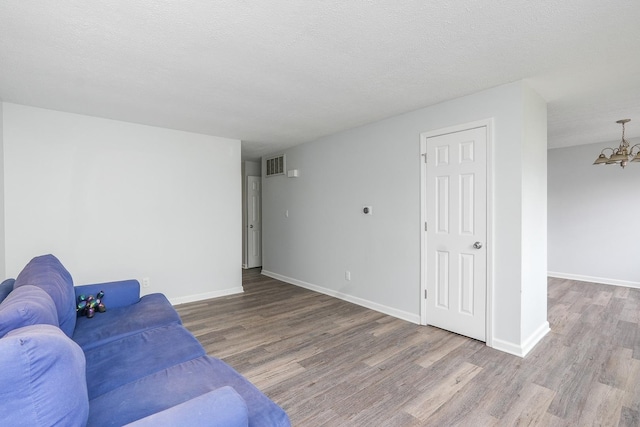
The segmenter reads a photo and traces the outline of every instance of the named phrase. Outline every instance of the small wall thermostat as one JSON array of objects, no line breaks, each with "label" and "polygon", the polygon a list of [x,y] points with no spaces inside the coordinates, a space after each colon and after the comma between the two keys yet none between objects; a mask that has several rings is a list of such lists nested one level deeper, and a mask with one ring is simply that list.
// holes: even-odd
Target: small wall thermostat
[{"label": "small wall thermostat", "polygon": [[365,215],[372,215],[372,206],[364,206],[362,210]]}]

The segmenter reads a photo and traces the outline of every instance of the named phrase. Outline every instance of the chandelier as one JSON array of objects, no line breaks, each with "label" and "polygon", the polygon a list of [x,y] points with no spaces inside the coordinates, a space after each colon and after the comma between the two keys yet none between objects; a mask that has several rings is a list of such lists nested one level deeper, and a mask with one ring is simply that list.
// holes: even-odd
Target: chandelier
[{"label": "chandelier", "polygon": [[[593,164],[595,165],[602,164],[619,164],[623,169],[629,162],[640,162],[640,143],[630,147],[629,143],[625,138],[625,124],[631,120],[629,119],[622,119],[615,122],[622,125],[622,139],[618,148],[617,149],[611,148],[604,148]],[[609,158],[603,153],[607,150],[611,150],[611,154]],[[636,151],[634,155],[634,150]]]}]

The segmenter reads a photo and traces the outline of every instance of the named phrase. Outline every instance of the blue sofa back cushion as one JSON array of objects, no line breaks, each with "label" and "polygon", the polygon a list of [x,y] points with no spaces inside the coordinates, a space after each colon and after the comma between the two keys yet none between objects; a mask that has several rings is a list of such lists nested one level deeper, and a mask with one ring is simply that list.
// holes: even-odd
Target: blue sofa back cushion
[{"label": "blue sofa back cushion", "polygon": [[77,314],[74,288],[72,279],[70,274],[56,257],[50,254],[33,258],[24,268],[17,277],[14,285],[14,290],[20,286],[29,285],[33,285],[41,288],[48,293],[56,306],[59,324],[60,329],[69,337],[71,337],[75,328]]},{"label": "blue sofa back cushion", "polygon": [[58,328],[50,325],[33,325],[10,331],[0,342],[0,403],[0,419],[5,426],[40,426],[49,425],[72,426],[85,426],[88,420],[89,408],[86,384],[84,355],[81,349]]},{"label": "blue sofa back cushion", "polygon": [[14,285],[15,279],[7,279],[0,283],[0,303],[6,299],[6,298],[13,289]]},{"label": "blue sofa back cushion", "polygon": [[43,289],[30,285],[25,285],[14,290],[0,305],[0,338],[12,330],[26,326],[38,324],[46,324],[58,326],[58,320],[56,308],[50,296]]}]

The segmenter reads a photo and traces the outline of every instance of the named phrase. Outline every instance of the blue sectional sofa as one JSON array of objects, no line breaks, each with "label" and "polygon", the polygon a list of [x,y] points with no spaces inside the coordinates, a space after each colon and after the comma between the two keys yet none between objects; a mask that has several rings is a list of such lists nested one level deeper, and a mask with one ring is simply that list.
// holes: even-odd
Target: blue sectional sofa
[{"label": "blue sectional sofa", "polygon": [[[32,259],[15,280],[7,279],[0,286],[0,425],[13,426],[123,426],[291,426],[287,414],[241,375],[222,361],[208,356],[195,337],[183,327],[176,311],[162,294],[139,296],[139,283],[133,280],[74,287],[71,275],[54,255],[45,255]],[[96,295],[101,289],[105,294],[103,298],[107,311],[88,318],[75,313],[78,295]]]}]

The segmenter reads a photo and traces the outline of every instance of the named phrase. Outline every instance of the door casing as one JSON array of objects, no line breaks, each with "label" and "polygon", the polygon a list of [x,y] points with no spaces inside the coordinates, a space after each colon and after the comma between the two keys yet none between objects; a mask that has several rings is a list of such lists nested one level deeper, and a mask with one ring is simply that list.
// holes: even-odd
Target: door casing
[{"label": "door casing", "polygon": [[426,259],[427,239],[425,229],[427,217],[426,178],[428,164],[425,162],[427,139],[443,135],[481,127],[485,127],[487,132],[486,157],[486,199],[487,220],[486,229],[487,233],[486,248],[486,335],[486,345],[493,347],[493,325],[494,257],[493,232],[494,228],[493,199],[494,188],[493,171],[493,144],[494,125],[493,118],[476,121],[420,133],[420,199],[421,203],[420,228],[421,255],[420,276],[420,323],[426,326],[427,308],[425,295],[427,288],[427,264]]},{"label": "door casing", "polygon": [[246,225],[246,239],[245,243],[246,251],[246,268],[254,268],[262,265],[261,225],[261,206],[262,178],[254,176],[247,176],[246,185],[246,216],[247,220]]}]

